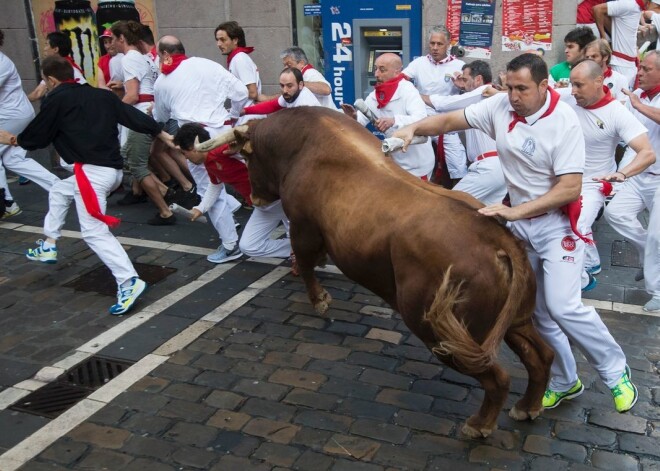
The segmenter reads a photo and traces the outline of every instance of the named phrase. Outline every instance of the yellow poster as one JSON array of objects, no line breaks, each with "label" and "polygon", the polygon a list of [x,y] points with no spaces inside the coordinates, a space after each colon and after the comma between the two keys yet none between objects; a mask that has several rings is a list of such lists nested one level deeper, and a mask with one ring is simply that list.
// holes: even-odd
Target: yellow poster
[{"label": "yellow poster", "polygon": [[[57,11],[55,0],[32,0],[31,5],[40,59],[43,58],[43,51],[46,35],[51,32],[58,31],[67,32],[72,40],[73,58],[81,68],[88,82],[93,85],[97,84],[96,74],[99,55],[99,35],[103,32],[98,30],[108,27],[112,22],[107,18],[112,18],[115,11],[133,3],[124,1],[102,1],[104,7],[102,14],[105,21],[101,26],[97,26],[98,0],[58,2]],[[135,0],[134,5],[139,15],[140,22],[150,27],[158,38],[154,0]],[[121,15],[115,19],[124,19]]]}]

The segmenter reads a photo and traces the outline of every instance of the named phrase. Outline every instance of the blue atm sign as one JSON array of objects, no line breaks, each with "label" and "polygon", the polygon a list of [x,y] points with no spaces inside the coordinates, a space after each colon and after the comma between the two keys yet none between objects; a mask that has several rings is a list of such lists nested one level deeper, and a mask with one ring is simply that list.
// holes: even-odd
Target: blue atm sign
[{"label": "blue atm sign", "polygon": [[343,104],[344,93],[347,83],[345,85],[347,66],[353,62],[352,39],[352,28],[350,23],[344,22],[333,22],[331,25],[331,35],[332,43],[331,50],[333,51],[332,60],[332,80],[334,100],[339,104]]}]

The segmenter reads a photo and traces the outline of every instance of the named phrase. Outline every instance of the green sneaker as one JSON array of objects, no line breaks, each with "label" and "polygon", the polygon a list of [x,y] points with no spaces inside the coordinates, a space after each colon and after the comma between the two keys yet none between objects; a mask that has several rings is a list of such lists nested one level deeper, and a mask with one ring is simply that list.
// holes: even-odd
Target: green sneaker
[{"label": "green sneaker", "polygon": [[619,381],[611,390],[615,405],[616,410],[620,413],[628,412],[635,404],[638,398],[638,391],[634,384],[631,381],[631,372],[629,367],[627,364]]},{"label": "green sneaker", "polygon": [[580,396],[584,391],[584,387],[582,383],[578,377],[576,384],[572,388],[565,392],[558,392],[548,389],[546,391],[543,398],[542,404],[545,409],[552,409],[556,407],[565,399],[569,400],[576,397]]}]

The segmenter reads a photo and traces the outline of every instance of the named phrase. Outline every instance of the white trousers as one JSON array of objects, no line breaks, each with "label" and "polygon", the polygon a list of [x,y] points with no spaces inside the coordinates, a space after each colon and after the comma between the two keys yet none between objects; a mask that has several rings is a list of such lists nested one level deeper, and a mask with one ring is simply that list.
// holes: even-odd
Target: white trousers
[{"label": "white trousers", "polygon": [[[582,184],[582,206],[578,226],[581,232],[589,238],[593,239],[592,227],[600,210],[603,206],[605,201],[605,196],[601,190],[603,188],[601,182],[590,181],[584,180]],[[590,267],[600,265],[601,262],[596,243],[592,244],[585,244],[585,254],[584,267]]]},{"label": "white trousers", "polygon": [[[7,169],[36,183],[48,192],[52,186],[59,178],[47,170],[35,160],[26,157],[26,150],[19,147],[0,144],[0,159],[3,166]],[[24,119],[0,120],[0,129],[6,130],[14,134],[19,134],[33,118],[32,116]],[[0,184],[7,190],[7,185],[5,172],[3,170],[0,176]],[[7,198],[11,197],[10,193]]]},{"label": "white trousers", "polygon": [[[209,218],[212,225],[217,230],[222,242],[229,245],[237,241],[238,237],[233,216],[233,208],[240,207],[240,203],[232,196],[227,193],[223,184],[222,189],[215,202],[208,211]],[[210,183],[207,171],[203,164],[197,165],[188,160],[188,166],[197,188],[197,192],[200,197],[203,197]]]},{"label": "white trousers", "polygon": [[[98,255],[101,260],[111,271],[118,285],[138,275],[135,270],[126,252],[119,242],[110,231],[107,225],[89,214],[84,204],[77,184],[74,178],[74,196],[83,239],[94,252]],[[107,205],[107,195],[121,184],[123,174],[122,170],[86,164],[82,167],[97,196],[101,212],[105,213]]]},{"label": "white trousers", "polygon": [[449,133],[444,135],[443,139],[445,154],[445,158],[449,174],[452,179],[459,179],[464,177],[467,173],[467,163],[466,152],[458,134],[456,133]]},{"label": "white trousers", "polygon": [[458,183],[453,189],[468,193],[486,205],[501,203],[507,192],[506,184],[504,178],[499,157],[489,157],[482,160],[473,162],[469,167],[467,173]]},{"label": "white trousers", "polygon": [[264,206],[255,206],[243,232],[239,243],[241,251],[245,254],[252,257],[269,257],[288,258],[291,252],[291,244],[289,238],[273,240],[270,235],[282,221],[288,234],[289,230],[289,224],[282,207],[281,199]]},{"label": "white trousers", "polygon": [[[605,217],[609,224],[620,234],[631,242],[637,250],[641,261],[644,267],[645,285],[647,292],[653,296],[660,296],[660,212],[656,203],[660,203],[660,175],[655,175],[645,172],[627,180],[606,208]],[[644,229],[637,216],[646,208],[650,214],[648,229]]]},{"label": "white trousers", "polygon": [[571,343],[579,348],[607,386],[612,387],[616,384],[625,368],[626,360],[624,353],[611,335],[594,308],[583,305],[581,298],[581,275],[585,243],[573,235],[567,218],[557,210],[543,216],[516,221],[510,224],[513,233],[524,241],[529,259],[536,275],[537,286],[536,305],[534,313],[534,322],[541,336],[556,353],[551,369],[550,389],[560,392],[568,391],[575,383],[578,377],[575,359],[571,350]]},{"label": "white trousers", "polygon": [[48,211],[44,220],[44,236],[58,240],[61,235],[61,230],[64,225],[67,214],[75,193],[75,176],[71,176],[65,179],[59,180],[51,187],[49,194],[49,204]]}]

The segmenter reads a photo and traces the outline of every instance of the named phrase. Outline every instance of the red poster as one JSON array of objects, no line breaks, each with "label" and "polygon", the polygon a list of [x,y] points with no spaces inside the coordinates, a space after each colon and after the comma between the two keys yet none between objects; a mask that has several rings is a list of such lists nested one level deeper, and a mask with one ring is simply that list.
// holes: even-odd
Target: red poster
[{"label": "red poster", "polygon": [[552,18],[553,0],[536,0],[532,2],[525,0],[503,0],[503,26],[502,51],[535,50],[551,50]]},{"label": "red poster", "polygon": [[462,0],[447,0],[447,16],[446,25],[451,35],[451,45],[453,46],[458,43],[460,29],[461,9]]}]

